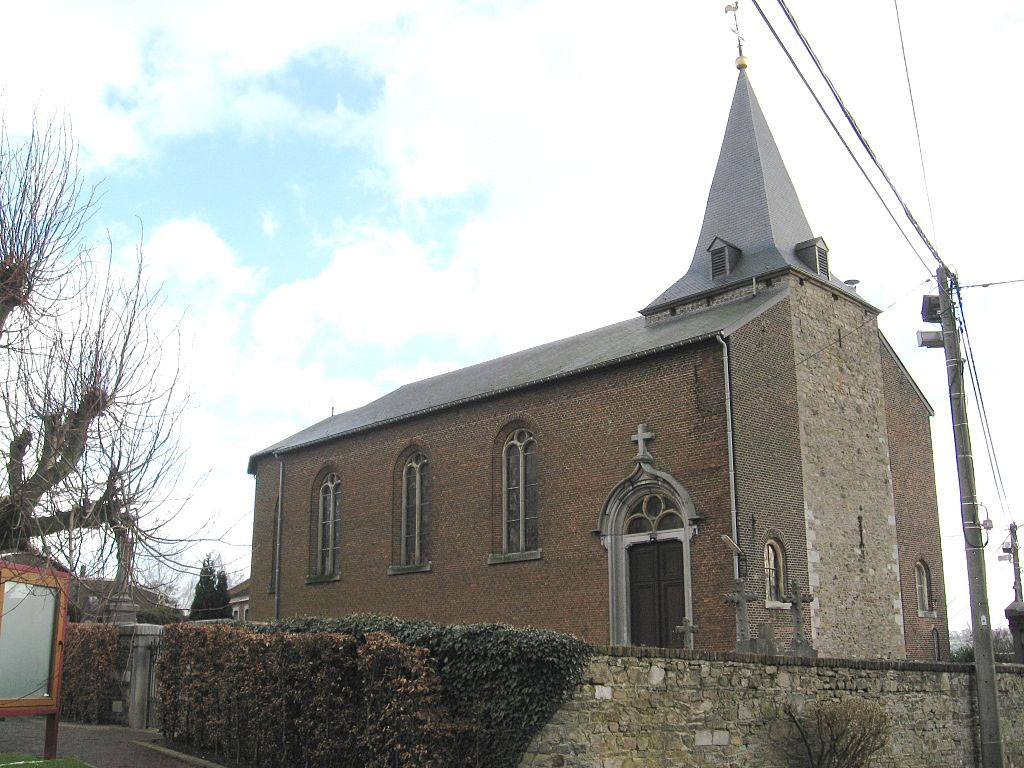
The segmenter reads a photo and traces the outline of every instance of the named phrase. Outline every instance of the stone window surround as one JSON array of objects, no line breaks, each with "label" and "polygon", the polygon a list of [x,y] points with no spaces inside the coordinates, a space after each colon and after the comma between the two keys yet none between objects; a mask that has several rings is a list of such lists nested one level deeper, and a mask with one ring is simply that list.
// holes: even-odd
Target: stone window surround
[{"label": "stone window surround", "polygon": [[[422,451],[415,451],[405,462],[402,474],[402,489],[400,537],[400,573],[429,570],[430,562],[422,559],[421,549],[424,534],[422,517],[424,502],[429,506],[430,500],[423,498],[424,472],[429,463]],[[410,500],[413,505],[413,517],[415,528],[414,549],[413,556],[410,561],[406,549],[406,540],[409,533],[408,529],[410,514]],[[415,498],[411,500],[408,497],[408,476],[411,470],[414,474]]]},{"label": "stone window surround", "polygon": [[914,565],[915,583],[915,594],[917,602],[917,615],[921,618],[937,618],[937,611],[934,607],[931,585],[930,570],[927,564],[923,559],[919,559]]},{"label": "stone window surround", "polygon": [[[317,488],[314,508],[316,525],[315,542],[315,561],[312,565],[314,569],[307,577],[306,584],[340,580],[339,557],[335,550],[340,548],[338,542],[340,519],[340,477],[337,471],[329,468],[321,471]],[[329,536],[332,545],[328,551],[326,566],[324,562],[324,533],[325,511],[329,511]],[[328,502],[329,510],[325,510],[325,498]],[[328,492],[325,496],[325,488]]]},{"label": "stone window surround", "polygon": [[785,600],[772,598],[768,574],[768,564],[769,549],[773,550],[776,556],[776,566],[779,572],[776,577],[779,587],[778,594],[780,598],[786,595],[787,570],[786,551],[779,536],[771,535],[765,540],[763,549],[765,586],[764,591],[765,596],[764,605],[766,609],[787,610],[791,608],[791,602]]},{"label": "stone window surround", "polygon": [[[670,474],[656,470],[647,461],[637,461],[634,471],[609,493],[599,517],[598,527],[595,531],[608,553],[610,646],[627,646],[631,644],[629,620],[630,616],[627,551],[630,546],[655,541],[679,540],[683,548],[685,616],[693,621],[690,539],[695,535],[700,518],[697,514],[690,493]],[[683,528],[623,535],[625,520],[636,503],[649,494],[660,494],[671,500],[683,519]]]},{"label": "stone window surround", "polygon": [[[538,461],[537,453],[538,447],[533,431],[525,426],[519,425],[509,430],[502,445],[501,452],[501,498],[502,520],[502,553],[491,553],[488,558],[488,564],[495,564],[540,559],[542,550],[539,546],[534,549],[526,549],[526,520],[528,515],[526,485],[526,449],[532,442],[534,461]],[[511,512],[508,507],[508,496],[509,486],[507,457],[511,447],[516,447],[519,452],[519,476],[518,480],[519,498],[519,547],[510,550],[508,539],[508,523]],[[539,528],[539,510],[535,510],[537,522]]]}]

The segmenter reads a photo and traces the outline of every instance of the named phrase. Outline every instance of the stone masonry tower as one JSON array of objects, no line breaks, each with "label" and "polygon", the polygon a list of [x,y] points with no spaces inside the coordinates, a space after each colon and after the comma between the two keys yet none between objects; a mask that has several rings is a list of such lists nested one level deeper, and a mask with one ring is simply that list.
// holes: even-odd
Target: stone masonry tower
[{"label": "stone masonry tower", "polygon": [[[807,627],[814,646],[823,656],[906,657],[903,622],[905,590],[901,593],[901,568],[883,373],[892,351],[878,333],[876,308],[831,274],[825,240],[813,235],[746,73],[741,68],[696,250],[689,271],[642,311],[649,323],[764,291],[777,293],[778,301],[771,309],[727,338],[732,389],[736,533],[745,557],[739,563],[749,590],[766,591],[766,547],[774,541],[783,552],[786,585],[794,578],[813,596]],[[785,636],[787,618],[785,595],[751,605],[751,627],[770,622]],[[932,564],[933,577],[941,583],[941,561]]]}]

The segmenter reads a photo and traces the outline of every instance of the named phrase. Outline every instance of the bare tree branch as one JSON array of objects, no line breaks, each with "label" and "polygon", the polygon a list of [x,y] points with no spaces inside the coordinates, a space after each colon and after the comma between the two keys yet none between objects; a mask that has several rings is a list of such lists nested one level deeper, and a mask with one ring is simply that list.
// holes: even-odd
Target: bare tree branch
[{"label": "bare tree branch", "polygon": [[[66,122],[51,121],[18,144],[0,125],[0,396],[0,452],[6,446],[6,476],[0,476],[0,552],[45,550],[52,544],[65,549],[71,568],[87,549],[99,565],[116,555],[131,562],[141,550],[150,559],[175,548],[171,539],[159,533],[177,510],[167,505],[184,460],[178,440],[178,423],[185,404],[177,362],[164,356],[176,329],[160,334],[155,328],[162,299],[147,286],[141,247],[128,269],[114,260],[112,243],[104,259],[81,243],[82,232],[98,202],[95,189],[87,189],[77,167],[77,149]],[[131,574],[133,562],[121,563]]]}]

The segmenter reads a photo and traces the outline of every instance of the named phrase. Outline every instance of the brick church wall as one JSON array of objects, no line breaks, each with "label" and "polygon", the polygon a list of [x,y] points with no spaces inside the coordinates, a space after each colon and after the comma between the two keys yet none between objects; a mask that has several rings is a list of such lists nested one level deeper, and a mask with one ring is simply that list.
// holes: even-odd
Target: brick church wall
[{"label": "brick church wall", "polygon": [[[697,652],[614,649],[593,659],[575,694],[535,737],[521,763],[521,768],[608,768],[658,768],[669,765],[679,768],[731,768],[755,765],[767,768],[789,768],[794,756],[781,739],[785,726],[778,713],[782,705],[850,698],[864,699],[882,706],[889,716],[892,730],[888,746],[870,763],[877,768],[928,768],[946,766],[981,768],[971,666],[900,661],[747,657]],[[1024,666],[1000,664],[997,678],[1007,765],[1024,765]]]},{"label": "brick church wall", "polygon": [[[669,472],[688,489],[703,520],[691,544],[694,617],[701,628],[697,647],[730,649],[734,641],[733,613],[721,598],[731,587],[732,567],[719,535],[731,531],[722,356],[719,345],[713,341],[435,413],[284,454],[284,499],[280,589],[281,615],[339,615],[356,611],[374,611],[446,622],[505,622],[567,631],[594,642],[605,643],[609,637],[607,553],[594,533],[607,494],[633,470],[636,447],[629,439],[643,422],[657,435],[649,445],[657,469]],[[487,555],[501,548],[500,464],[496,459],[505,426],[517,420],[536,436],[539,458],[541,560],[488,566]],[[428,457],[432,481],[431,572],[387,575],[398,555],[393,540],[397,517],[396,462],[414,444]],[[342,477],[340,579],[308,585],[310,524],[318,474],[329,465]],[[273,617],[275,595],[269,593],[274,505],[278,491],[278,461],[270,456],[257,460],[252,569],[251,618],[258,620]]]},{"label": "brick church wall", "polygon": [[[737,479],[737,501],[740,543],[746,555],[747,567],[746,588],[761,597],[747,606],[752,634],[756,638],[760,624],[771,624],[779,647],[786,647],[792,636],[792,622],[789,609],[766,601],[764,548],[769,537],[783,546],[785,580],[798,579],[805,595],[808,591],[807,557],[799,421],[790,298],[785,298],[729,337],[733,405],[734,437]],[[810,616],[807,612],[805,630],[810,637]]]},{"label": "brick church wall", "polygon": [[790,279],[797,382],[810,585],[817,599],[811,609],[814,645],[823,655],[898,658],[905,656],[895,513],[889,463],[885,400],[875,312],[817,281],[792,275]]},{"label": "brick church wall", "polygon": [[[949,644],[944,581],[929,413],[928,408],[885,344],[879,348],[886,396],[886,419],[892,471],[904,620],[904,633],[908,658],[919,659],[948,658]],[[930,572],[933,615],[919,609],[916,591],[915,564],[923,560]]]}]

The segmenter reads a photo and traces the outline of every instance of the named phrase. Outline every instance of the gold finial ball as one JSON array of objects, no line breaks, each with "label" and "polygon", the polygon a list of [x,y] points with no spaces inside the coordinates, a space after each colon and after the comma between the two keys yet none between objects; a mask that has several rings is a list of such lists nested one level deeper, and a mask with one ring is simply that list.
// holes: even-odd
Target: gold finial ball
[{"label": "gold finial ball", "polygon": [[748,65],[748,60],[746,56],[738,56],[735,63],[738,70],[743,70],[747,69]]}]

